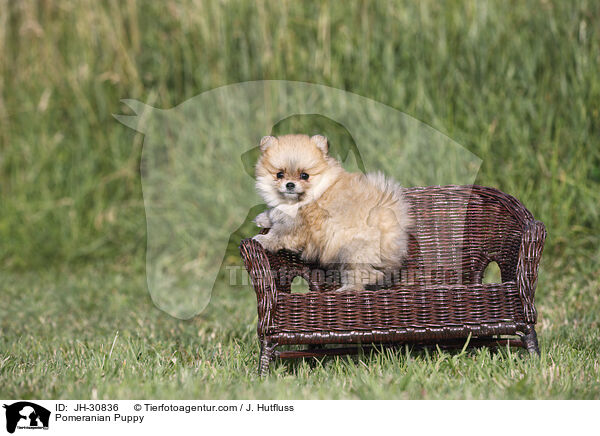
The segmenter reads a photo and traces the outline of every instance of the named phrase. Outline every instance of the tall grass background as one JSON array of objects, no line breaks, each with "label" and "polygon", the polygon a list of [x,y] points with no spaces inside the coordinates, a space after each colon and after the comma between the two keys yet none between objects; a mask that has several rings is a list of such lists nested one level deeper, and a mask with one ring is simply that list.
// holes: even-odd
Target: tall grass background
[{"label": "tall grass background", "polygon": [[[65,302],[93,319],[104,298],[130,298],[125,289],[143,287],[146,228],[139,169],[143,136],[118,123],[111,114],[127,111],[119,99],[132,98],[166,109],[214,87],[248,80],[281,79],[318,83],[360,94],[405,112],[444,133],[484,160],[476,183],[496,187],[519,198],[549,229],[538,298],[548,338],[572,338],[573,331],[557,326],[598,328],[598,303],[600,183],[600,2],[581,0],[569,2],[542,0],[514,1],[382,2],[250,1],[18,1],[0,0],[0,268],[6,297],[25,306],[29,295],[42,301],[62,292],[99,292],[97,299]],[[239,307],[223,290],[223,313],[242,314],[248,325],[241,330],[250,374],[253,370],[252,295],[248,289],[247,307]],[[6,310],[1,319],[5,355],[19,356],[17,326]],[[585,396],[585,386],[596,386],[590,395],[598,395],[598,378],[586,369],[579,387],[556,391],[555,395]],[[95,270],[110,269],[111,291],[88,290],[100,285]],[[69,391],[58,383],[51,389],[35,393],[88,395],[89,389]],[[12,374],[29,371],[19,358],[7,371]],[[111,322],[99,320],[91,328],[110,330]],[[439,396],[468,396],[465,391],[451,390]],[[124,274],[127,285],[115,284],[114,274]],[[57,312],[53,318],[65,323],[70,316]],[[113,310],[129,314],[130,306],[118,305]],[[586,345],[597,349],[598,333]],[[69,281],[62,289],[47,283]],[[120,395],[115,384],[105,394]],[[71,322],[70,336],[81,331]],[[174,393],[166,388],[147,392]],[[598,354],[589,363],[597,367]],[[241,391],[252,397],[251,387]],[[537,387],[525,395],[538,395]],[[40,363],[49,358],[41,351]],[[82,276],[93,282],[84,286]]]}]

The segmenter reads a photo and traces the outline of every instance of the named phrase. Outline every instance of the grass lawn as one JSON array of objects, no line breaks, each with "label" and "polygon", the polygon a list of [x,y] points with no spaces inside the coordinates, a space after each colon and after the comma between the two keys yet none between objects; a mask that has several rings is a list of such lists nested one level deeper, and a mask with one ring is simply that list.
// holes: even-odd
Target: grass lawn
[{"label": "grass lawn", "polygon": [[[0,293],[0,397],[26,399],[33,398],[364,399],[600,399],[600,4],[596,1],[506,1],[464,2],[277,2],[228,1],[149,3],[123,2],[8,2],[0,10]],[[257,378],[256,298],[250,286],[230,286],[224,268],[214,288],[209,306],[188,322],[173,318],[153,305],[146,283],[145,264],[147,232],[139,169],[143,136],[116,122],[111,114],[124,112],[121,98],[134,98],[160,108],[169,108],[212,88],[237,82],[263,79],[288,79],[323,84],[374,99],[413,116],[455,140],[483,160],[476,183],[496,187],[520,199],[549,230],[536,296],[541,359],[532,359],[521,350],[417,351],[403,348],[353,357],[275,363],[268,379]],[[241,265],[235,244],[256,230],[247,225],[237,233],[223,265]],[[229,176],[224,165],[206,169],[215,180]],[[224,206],[217,217],[223,221],[233,211]],[[219,192],[217,182],[214,195],[226,198],[231,192]]]},{"label": "grass lawn", "polygon": [[[12,303],[2,308],[0,374],[3,380],[0,396],[11,398],[72,398],[269,399],[354,399],[358,398],[403,399],[448,399],[599,398],[600,301],[593,291],[598,287],[598,281],[567,284],[567,280],[551,279],[541,274],[538,332],[542,359],[531,359],[525,351],[505,349],[493,352],[485,348],[451,352],[402,349],[352,357],[276,362],[269,377],[262,381],[256,374],[258,351],[254,293],[248,286],[232,288],[225,284],[216,285],[210,305],[201,316],[189,321],[177,320],[155,308],[147,292],[143,270],[100,265],[73,271],[57,270],[34,273],[15,273],[4,276],[1,294]],[[550,297],[564,286],[572,289],[561,298]]]}]

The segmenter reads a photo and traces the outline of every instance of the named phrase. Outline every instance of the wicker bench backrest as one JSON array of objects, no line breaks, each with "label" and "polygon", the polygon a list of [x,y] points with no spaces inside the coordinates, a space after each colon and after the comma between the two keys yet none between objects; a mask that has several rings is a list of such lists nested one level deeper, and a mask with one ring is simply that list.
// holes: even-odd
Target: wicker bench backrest
[{"label": "wicker bench backrest", "polygon": [[445,283],[450,284],[472,284],[481,283],[484,271],[490,262],[496,262],[500,268],[503,282],[515,280],[517,259],[524,223],[533,217],[516,199],[495,189],[477,186],[410,187],[406,191],[405,196],[411,207],[410,213],[415,224],[410,236],[409,253],[403,273],[407,275],[401,280],[423,284]]}]

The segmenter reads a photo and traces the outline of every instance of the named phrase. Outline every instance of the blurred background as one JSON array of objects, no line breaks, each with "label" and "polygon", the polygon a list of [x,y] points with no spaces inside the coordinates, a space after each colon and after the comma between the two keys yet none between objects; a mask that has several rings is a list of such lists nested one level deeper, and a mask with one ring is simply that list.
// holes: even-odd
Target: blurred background
[{"label": "blurred background", "polygon": [[[597,1],[358,1],[339,2],[193,1],[0,1],[0,288],[6,303],[0,309],[0,375],[10,376],[14,383],[2,384],[0,395],[7,397],[165,397],[424,398],[598,397],[598,312],[600,177],[600,5]],[[414,373],[406,359],[370,362],[372,368],[404,365],[383,392],[375,375],[353,361],[333,362],[319,374],[305,362],[276,368],[280,384],[256,384],[253,371],[257,356],[254,295],[248,286],[231,291],[224,273],[206,313],[189,322],[174,320],[153,307],[145,283],[146,224],[139,169],[143,135],[118,123],[111,114],[128,112],[119,99],[133,98],[159,108],[170,108],[209,89],[238,82],[265,79],[297,80],[327,85],[371,98],[413,116],[453,139],[483,160],[476,183],[496,187],[520,199],[549,229],[537,297],[542,346],[551,359],[534,364],[477,352],[470,359],[500,359],[498,374],[508,367],[522,375],[488,386],[467,377],[461,385],[443,363],[439,374]],[[240,265],[234,239],[225,264]],[[536,377],[516,386],[510,380],[523,381],[529,365],[536,365]],[[252,226],[242,229],[236,238],[254,233]]]}]

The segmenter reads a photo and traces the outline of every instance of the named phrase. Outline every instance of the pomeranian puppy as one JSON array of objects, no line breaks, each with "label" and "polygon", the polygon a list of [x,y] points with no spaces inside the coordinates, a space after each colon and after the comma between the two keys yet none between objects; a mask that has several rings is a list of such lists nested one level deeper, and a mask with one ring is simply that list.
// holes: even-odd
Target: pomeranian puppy
[{"label": "pomeranian puppy", "polygon": [[385,269],[399,268],[407,252],[410,221],[400,185],[380,174],[347,173],[338,161],[329,155],[327,138],[320,135],[310,136],[299,134],[278,137],[266,136],[260,142],[261,155],[256,166],[256,189],[270,208],[256,217],[255,222],[259,227],[270,228],[268,233],[253,237],[266,249],[273,252],[283,249],[299,252],[304,260],[340,269],[342,286],[339,290],[363,290],[367,284],[382,284]]}]

